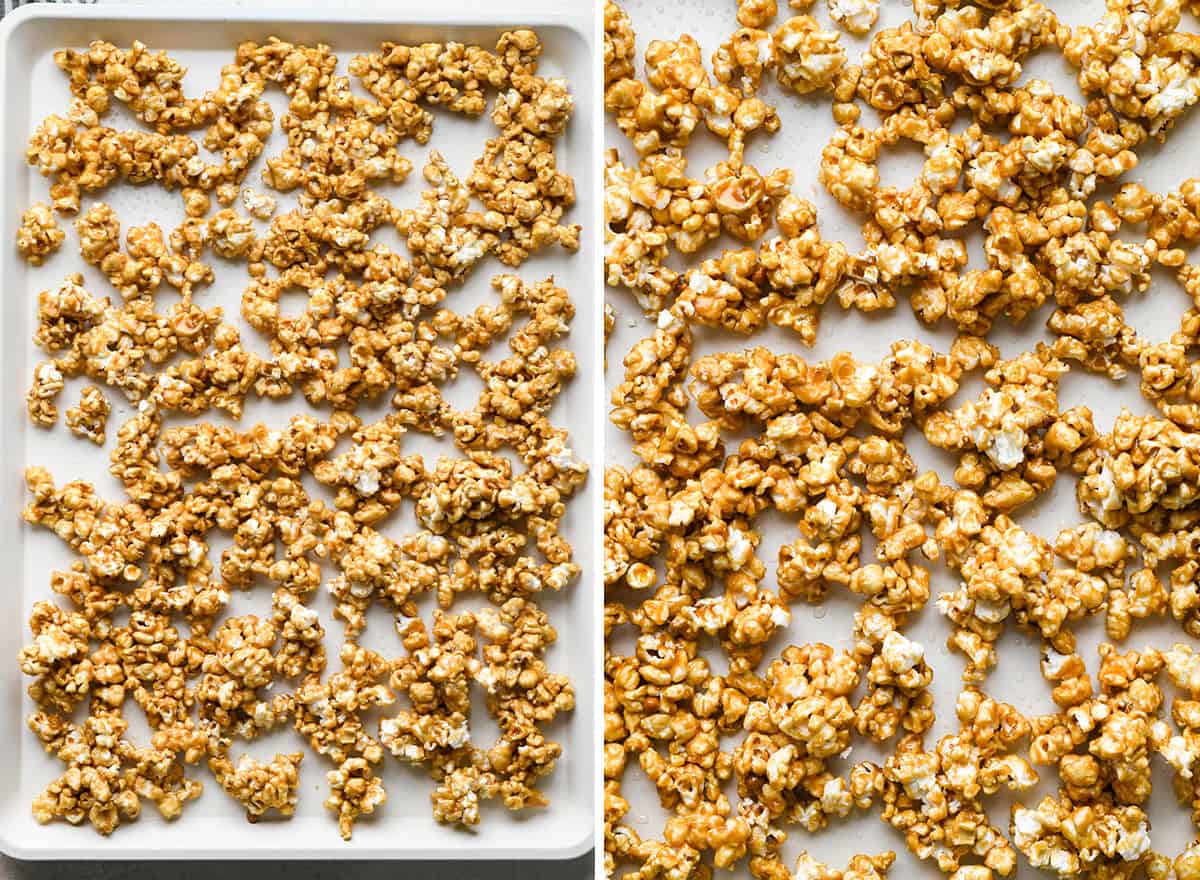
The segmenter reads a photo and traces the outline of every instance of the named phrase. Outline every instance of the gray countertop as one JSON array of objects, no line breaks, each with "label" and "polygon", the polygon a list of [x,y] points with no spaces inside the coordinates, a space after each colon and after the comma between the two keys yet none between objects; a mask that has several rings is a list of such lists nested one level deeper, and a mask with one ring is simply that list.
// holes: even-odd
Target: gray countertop
[{"label": "gray countertop", "polygon": [[349,875],[364,880],[394,880],[398,875],[407,880],[532,880],[585,880],[592,877],[594,857],[590,853],[577,859],[563,862],[346,862],[75,862],[21,862],[0,855],[0,880],[161,880],[206,880],[217,873],[225,880],[339,880]]}]

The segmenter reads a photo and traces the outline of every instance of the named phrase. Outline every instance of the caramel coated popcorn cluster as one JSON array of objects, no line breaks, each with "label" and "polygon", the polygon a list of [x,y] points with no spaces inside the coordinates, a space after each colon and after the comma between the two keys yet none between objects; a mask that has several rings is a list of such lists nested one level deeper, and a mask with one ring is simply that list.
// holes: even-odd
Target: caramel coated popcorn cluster
[{"label": "caramel coated popcorn cluster", "polygon": [[[69,112],[45,118],[30,142],[29,160],[51,179],[51,206],[36,204],[23,217],[16,247],[38,264],[65,240],[55,215],[73,216],[79,252],[112,285],[115,295],[95,294],[78,273],[38,295],[35,343],[44,353],[27,396],[30,419],[44,428],[56,424],[58,397],[71,379],[89,380],[65,418],[70,431],[103,446],[113,399],[133,408],[117,429],[109,472],[124,485],[125,499],[104,500],[85,481],[59,482],[43,467],[28,468],[26,521],[55,532],[78,557],[49,581],[66,603],[38,602],[30,622],[34,639],[18,658],[37,708],[29,726],[66,768],[33,804],[37,821],[89,822],[104,835],[137,816],[145,799],[172,820],[203,787],[193,767],[201,761],[250,819],[294,814],[300,795],[303,749],[258,761],[241,744],[288,725],[328,767],[328,807],[348,840],[358,819],[386,808],[381,766],[388,754],[429,771],[436,820],[473,826],[488,799],[515,811],[549,803],[539,786],[563,752],[545,727],[575,706],[574,686],[544,656],[558,634],[536,601],[541,592],[569,590],[581,571],[559,527],[588,472],[548,413],[578,365],[563,342],[576,312],[567,290],[513,273],[533,253],[553,245],[578,249],[580,228],[564,221],[575,197],[573,179],[556,165],[555,146],[574,110],[566,82],[537,74],[542,44],[532,30],[504,32],[493,50],[456,43],[391,44],[351,60],[345,77],[329,47],[270,41],[240,44],[215,90],[187,98],[180,64],[137,43],[125,50],[104,42],[54,55],[75,96]],[[496,131],[469,173],[460,179],[436,150],[429,154],[417,206],[400,210],[371,186],[402,183],[413,169],[399,149],[428,142],[438,107],[475,118],[488,113]],[[187,218],[178,227],[128,226],[96,195],[123,180],[180,190]],[[188,419],[220,409],[237,420],[248,400],[297,396],[322,410],[294,415],[284,428],[222,426]],[[216,271],[243,263],[242,318],[269,348],[245,346],[240,326],[204,299]],[[489,254],[503,263],[490,300],[468,312],[453,311],[448,297]],[[379,654],[359,644],[371,607],[395,617],[396,651]],[[250,185],[248,175],[276,122],[287,140],[280,153],[263,157],[262,185],[275,193],[295,193],[294,209]],[[483,385],[474,407],[457,409],[442,388],[469,369]],[[446,455],[431,463],[406,449],[409,431],[447,438]],[[270,613],[237,615],[235,593],[270,584]],[[480,693],[500,732],[488,743],[471,723],[471,693]],[[102,123],[114,100],[124,105],[145,128],[119,131]],[[152,742],[139,746],[128,736],[130,700],[146,714]],[[417,531],[399,536],[389,521],[403,505],[416,510]],[[470,592],[492,601],[480,611],[452,613],[457,598]],[[333,619],[321,619],[312,598],[322,587],[334,597]],[[287,95],[287,111],[277,119],[262,95],[271,87]],[[371,236],[390,225],[407,246],[397,252]],[[358,406],[382,399],[391,405],[382,417],[361,418]],[[281,311],[280,298],[296,290],[307,300],[299,311]],[[428,594],[437,604],[430,623],[417,603]],[[166,286],[178,294],[165,309],[155,298]],[[233,542],[214,559],[213,540]]]},{"label": "caramel coated popcorn cluster", "polygon": [[[639,306],[650,329],[624,356],[624,372],[611,383],[611,420],[627,437],[632,457],[605,470],[604,846],[607,873],[630,880],[697,880],[742,863],[759,880],[885,877],[895,854],[857,855],[840,871],[803,853],[793,867],[780,855],[786,837],[819,831],[858,811],[877,811],[913,854],[956,880],[989,880],[1036,868],[1067,878],[1200,878],[1200,849],[1164,855],[1147,818],[1153,766],[1170,765],[1177,796],[1200,827],[1200,657],[1187,645],[1117,648],[1143,618],[1173,618],[1188,637],[1200,636],[1200,387],[1193,349],[1200,338],[1200,276],[1189,255],[1200,236],[1200,184],[1193,179],[1162,195],[1127,180],[1144,145],[1163,140],[1200,94],[1200,50],[1180,0],[1152,4],[1111,0],[1097,23],[1071,28],[1037,0],[976,3],[917,2],[902,25],[877,30],[857,60],[842,37],[873,30],[878,4],[830,0],[826,28],[802,1],[740,0],[729,39],[704,49],[689,35],[664,34],[639,52],[630,17],[610,0],[604,10],[605,109],[624,142],[605,155],[605,279],[615,293],[605,310],[607,333]],[[824,361],[761,346],[698,356],[717,330],[748,336],[770,325],[791,330],[809,347],[830,304],[876,313],[907,302],[920,322],[957,331],[947,350],[899,339],[878,362],[842,353]],[[862,224],[861,250],[823,236],[814,206],[794,192],[791,170],[754,168],[747,145],[781,130],[771,80],[786,92],[827,96],[835,126],[815,172],[820,185]],[[935,712],[927,650],[904,631],[931,598],[931,575],[942,566],[958,587],[932,599],[952,631],[947,646],[965,660],[955,731],[931,741]],[[1042,643],[1041,671],[1058,712],[1029,716],[987,694],[1001,636],[1012,623]],[[1171,272],[1195,302],[1168,341],[1151,342],[1126,322],[1123,303],[1150,294],[1155,267]],[[1069,371],[1093,372],[1095,384],[1135,376],[1150,407],[1099,426],[1088,407],[1063,404],[1058,388]],[[793,613],[841,588],[859,597],[848,649],[794,641]],[[1062,480],[1075,491],[1081,519],[1046,537],[1034,533],[1027,513]],[[659,832],[635,825],[622,787],[637,763],[669,817]],[[1085,105],[1022,72],[1033,53],[1056,55],[1075,70]],[[905,140],[924,151],[923,169],[906,188],[882,183],[880,161]],[[996,325],[1028,326],[1044,320],[1050,340],[1004,356],[987,338]],[[905,444],[916,433],[952,458],[952,474],[920,470]],[[688,146],[708,129],[729,153],[706,170],[689,167]],[[768,579],[761,522],[769,516],[792,524]],[[1075,635],[1083,621],[1102,615],[1108,641],[1086,659]],[[987,808],[1002,790],[1014,804],[1007,824]],[[860,742],[882,750],[883,761],[850,758]],[[983,252],[971,261],[964,236],[979,229]]]}]

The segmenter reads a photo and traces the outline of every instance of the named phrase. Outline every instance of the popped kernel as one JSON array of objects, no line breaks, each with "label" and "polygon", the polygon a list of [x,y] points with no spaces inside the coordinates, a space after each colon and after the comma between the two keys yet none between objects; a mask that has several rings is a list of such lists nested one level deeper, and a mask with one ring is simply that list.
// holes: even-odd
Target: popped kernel
[{"label": "popped kernel", "polygon": [[810,16],[794,16],[779,26],[772,34],[773,45],[776,56],[776,72],[781,85],[801,95],[829,88],[845,63],[846,55],[840,44],[840,35],[835,32],[821,30],[817,22]]},{"label": "popped kernel", "polygon": [[65,238],[65,233],[58,227],[56,218],[50,206],[40,202],[34,204],[22,214],[21,223],[17,231],[17,248],[23,258],[33,265],[40,265],[60,247]]},{"label": "popped kernel", "polygon": [[860,36],[868,33],[877,21],[879,14],[879,0],[828,0],[828,8],[831,19],[843,27],[852,34]]},{"label": "popped kernel", "polygon": [[65,415],[68,428],[77,436],[87,439],[100,446],[104,445],[107,420],[111,410],[110,405],[99,388],[93,385],[87,385],[81,391],[80,400],[77,406],[68,408]]}]

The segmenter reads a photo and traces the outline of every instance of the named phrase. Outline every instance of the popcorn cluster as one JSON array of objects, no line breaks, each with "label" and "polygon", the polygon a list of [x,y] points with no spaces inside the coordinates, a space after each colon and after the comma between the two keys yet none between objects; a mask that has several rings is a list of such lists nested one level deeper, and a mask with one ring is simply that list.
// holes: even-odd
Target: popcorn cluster
[{"label": "popcorn cluster", "polygon": [[[38,710],[29,726],[67,769],[33,804],[37,820],[88,821],[104,835],[137,816],[144,799],[172,819],[202,790],[191,766],[203,762],[251,821],[296,810],[304,750],[259,762],[238,745],[287,724],[329,765],[327,805],[347,840],[359,818],[380,810],[388,795],[378,773],[387,753],[429,770],[438,822],[478,824],[481,802],[496,798],[512,811],[548,803],[538,786],[562,753],[544,728],[575,705],[573,685],[544,660],[557,632],[536,602],[539,592],[568,590],[581,572],[559,526],[588,472],[548,413],[578,365],[563,342],[575,313],[569,294],[550,279],[531,283],[510,272],[551,244],[577,250],[580,228],[563,222],[574,200],[573,179],[556,165],[555,145],[574,109],[566,83],[536,73],[542,44],[531,30],[512,30],[491,49],[454,43],[392,44],[351,60],[348,69],[372,97],[356,93],[327,45],[240,44],[217,89],[191,99],[180,88],[185,69],[165,54],[103,43],[54,55],[75,96],[68,114],[47,116],[30,141],[29,160],[51,179],[51,202],[25,212],[16,247],[38,264],[65,240],[55,215],[73,215],[81,256],[110,282],[119,297],[96,295],[78,274],[39,294],[35,343],[45,353],[27,397],[30,419],[46,428],[57,422],[57,398],[71,378],[91,380],[65,418],[71,431],[103,446],[113,395],[136,410],[117,430],[110,468],[128,497],[106,501],[84,482],[59,483],[41,467],[29,468],[27,522],[53,530],[79,557],[50,580],[67,605],[39,602],[32,611],[33,641],[18,658]],[[476,118],[489,111],[496,131],[467,177],[460,180],[436,151],[430,152],[418,206],[403,211],[372,189],[373,182],[401,183],[413,170],[399,146],[429,141],[437,107]],[[182,193],[187,218],[168,232],[151,223],[126,229],[104,201],[83,202],[118,182],[154,182]],[[166,419],[222,410],[237,419],[248,398],[286,398],[298,393],[325,413],[296,415],[282,431]],[[223,310],[200,305],[215,273],[213,256],[245,265],[242,317],[269,345],[269,357],[253,353]],[[246,184],[277,120],[262,95],[270,87],[287,94],[282,152],[263,158],[262,184],[272,192],[296,192],[297,207],[281,212],[276,197]],[[448,308],[452,291],[490,254],[509,270],[492,278],[494,298],[466,314]],[[398,650],[388,657],[358,644],[373,605],[394,614]],[[474,370],[484,387],[474,407],[456,410],[441,392],[463,370]],[[451,439],[459,454],[429,463],[404,448],[413,431]],[[270,614],[231,616],[232,594],[268,583],[273,591]],[[471,724],[470,693],[478,686],[501,732],[494,743],[481,742]],[[310,600],[322,584],[333,596],[344,639],[333,638]],[[393,539],[382,529],[406,502],[417,509],[418,531]],[[126,734],[130,698],[146,714],[153,741],[137,746]],[[125,105],[146,128],[120,132],[101,123],[114,100]],[[480,592],[495,605],[474,613],[451,613],[457,596]],[[372,240],[373,231],[391,225],[407,247],[398,252]],[[365,422],[355,409],[381,397],[392,405],[383,417]],[[281,314],[280,296],[299,289],[308,300],[299,314]],[[416,602],[427,593],[437,597],[432,623],[422,619]],[[179,294],[165,310],[155,299],[164,284]],[[233,545],[210,560],[210,541],[229,536]],[[305,479],[328,488],[332,502],[309,493]],[[220,158],[211,164],[198,155],[201,143]]]},{"label": "popcorn cluster", "polygon": [[[956,880],[1013,876],[1020,862],[1066,877],[1200,878],[1196,846],[1172,857],[1152,847],[1147,809],[1153,761],[1173,768],[1176,793],[1199,824],[1200,664],[1187,645],[1119,651],[1136,620],[1171,615],[1189,636],[1200,636],[1200,488],[1199,305],[1186,311],[1170,341],[1151,343],[1126,323],[1122,303],[1149,290],[1152,268],[1164,266],[1199,304],[1200,277],[1188,254],[1200,237],[1200,187],[1194,179],[1163,195],[1126,180],[1146,142],[1161,141],[1200,94],[1195,36],[1184,31],[1185,4],[1111,1],[1095,26],[1068,27],[1038,0],[965,4],[918,0],[910,21],[876,31],[856,62],[836,29],[823,29],[804,1],[738,0],[737,29],[706,58],[693,37],[650,41],[640,60],[630,18],[611,0],[604,9],[605,107],[629,148],[609,147],[605,169],[606,284],[630,292],[652,327],[623,357],[624,375],[612,383],[611,421],[627,435],[635,464],[605,470],[605,851],[608,874],[631,880],[696,880],[743,862],[759,880],[885,877],[895,854],[856,855],[841,872],[803,853],[793,870],[780,856],[787,834],[818,831],[858,810],[875,810],[915,854]],[[696,357],[698,327],[748,336],[772,323],[812,346],[826,304],[869,312],[892,309],[905,299],[921,322],[958,331],[947,351],[901,339],[876,363],[843,353],[823,362],[761,346]],[[813,205],[793,193],[791,171],[755,169],[745,147],[781,129],[768,92],[772,78],[786,91],[828,95],[836,127],[817,168],[819,184],[863,225],[859,252],[822,235]],[[903,632],[927,602],[936,565],[954,573],[959,587],[934,599],[966,664],[954,732],[929,742],[935,715],[925,648]],[[986,694],[998,640],[1010,621],[1043,643],[1042,672],[1059,712],[1032,718]],[[1123,413],[1107,432],[1087,407],[1060,404],[1059,383],[1073,369],[1116,380],[1133,371],[1158,415]],[[848,651],[788,638],[794,608],[844,588],[861,598]],[[1024,514],[1064,476],[1075,489],[1082,519],[1048,540],[1023,525]],[[654,784],[668,821],[655,836],[630,824],[622,784],[634,760]],[[1021,71],[1032,52],[1056,53],[1075,69],[1085,106]],[[996,324],[1028,322],[1044,319],[1052,340],[1005,358],[986,338]],[[880,160],[903,140],[921,146],[925,164],[907,189],[881,183]],[[795,523],[769,584],[757,519],[769,512]],[[829,0],[828,19],[855,36],[875,27],[877,3]],[[1103,613],[1107,636],[1093,681],[1074,634],[1081,621]],[[920,471],[905,445],[914,432],[954,458],[953,474]],[[706,170],[689,169],[687,147],[705,129],[725,143],[729,156]],[[993,825],[986,806],[1001,789],[1016,793],[1008,827]],[[984,263],[969,264],[964,234],[981,228]],[[884,761],[849,760],[863,739],[884,750]],[[1039,771],[1057,782],[1057,792],[1033,803]],[[969,377],[982,376],[983,391],[949,403]],[[1165,712],[1164,676],[1183,692]],[[606,333],[622,318],[617,298],[606,309]],[[705,655],[709,637],[721,647],[719,664]]]}]

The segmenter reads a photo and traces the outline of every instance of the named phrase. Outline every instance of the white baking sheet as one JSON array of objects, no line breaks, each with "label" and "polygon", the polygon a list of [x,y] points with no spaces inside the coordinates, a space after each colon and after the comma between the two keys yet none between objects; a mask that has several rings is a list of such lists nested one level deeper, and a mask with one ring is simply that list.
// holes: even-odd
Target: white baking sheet
[{"label": "white baking sheet", "polygon": [[[764,172],[784,166],[794,171],[793,192],[813,202],[823,236],[844,240],[852,251],[862,247],[861,220],[843,209],[816,180],[821,151],[835,129],[828,96],[801,98],[784,91],[772,79],[761,93],[778,108],[783,126],[774,136],[752,135],[746,159]],[[891,313],[844,312],[833,300],[824,307],[817,343],[806,350],[796,335],[773,326],[748,338],[697,327],[694,357],[760,345],[822,361],[845,349],[860,358],[878,362],[896,339],[919,338],[945,352],[955,337],[945,325],[932,330],[918,322],[903,299]],[[803,849],[840,870],[854,853],[894,850],[898,856],[891,877],[941,876],[933,863],[919,861],[906,849],[902,835],[881,821],[876,810],[855,813],[815,835],[791,826],[782,859],[790,869]],[[700,43],[706,65],[718,44],[737,28],[735,0],[624,0],[637,36],[638,71],[648,42],[689,33]],[[1056,710],[1038,667],[1040,642],[1010,627],[998,646],[999,663],[984,685],[986,692],[1031,714]],[[931,602],[904,632],[925,645],[935,677],[932,685],[937,721],[925,740],[927,747],[958,727],[953,711],[964,660],[944,647],[951,630]],[[1200,173],[1200,117],[1194,111],[1180,121],[1164,146],[1148,145],[1139,151],[1141,165],[1126,177],[1161,193]],[[819,641],[849,649],[853,615],[860,601],[848,591],[833,589],[824,605],[793,604],[791,628],[773,638],[761,670],[787,645]],[[1140,395],[1135,374],[1118,383],[1076,369],[1062,380],[1059,406],[1089,405],[1099,430],[1108,431],[1123,406],[1140,413],[1155,411]],[[1190,300],[1171,274],[1156,268],[1151,290],[1124,302],[1128,322],[1151,341],[1164,341],[1174,332]],[[1155,757],[1154,794],[1148,807],[1155,850],[1173,856],[1197,836],[1186,808],[1177,806],[1164,762]],[[1016,521],[1050,541],[1061,528],[1083,522],[1074,498],[1074,480],[1067,473],[1049,494],[1016,514]],[[610,389],[622,378],[622,358],[636,341],[653,332],[630,294],[608,290],[620,316],[608,347]],[[644,836],[660,836],[665,814],[650,783],[631,760],[622,786],[632,808],[624,820]],[[1044,327],[1049,305],[1018,325],[1000,320],[989,338],[1008,358],[1052,338]],[[1076,102],[1084,103],[1069,65],[1052,50],[1041,50],[1024,64],[1024,78],[1042,78]],[[768,570],[763,586],[773,589],[779,545],[795,538],[795,522],[769,510],[756,521],[765,539],[756,551]],[[907,185],[919,173],[923,159],[918,147],[904,144],[887,152],[880,163],[883,184]],[[1193,641],[1170,619],[1137,623],[1122,649]],[[955,462],[910,428],[904,440],[921,469],[935,468],[945,481],[951,481]],[[726,156],[724,144],[700,126],[686,152],[692,177]],[[1098,21],[1105,9],[1102,0],[1048,2],[1063,22],[1074,26]],[[1098,667],[1096,647],[1104,638],[1102,614],[1076,626],[1081,652],[1093,677]],[[626,434],[608,423],[605,437],[607,459],[628,466],[634,463]],[[878,28],[896,26],[913,15],[910,3],[883,0]],[[834,765],[844,774],[853,763],[882,756],[872,743],[856,735],[851,757]],[[1007,834],[1011,796],[1002,793],[986,801],[991,820]],[[1038,767],[1043,782],[1019,798],[1029,806],[1056,787],[1057,771]],[[618,146],[626,164],[636,163],[636,153],[608,119],[605,146]],[[932,567],[932,597],[958,586],[950,571],[936,563]],[[850,63],[856,62],[871,40],[842,33]],[[983,382],[974,375],[947,405],[956,406],[978,394]],[[698,261],[740,244],[725,237],[694,257]],[[817,0],[809,12],[826,28],[834,28],[823,0]],[[716,670],[726,669],[719,648],[704,653]],[[627,627],[612,644],[623,652],[633,644]],[[1018,855],[1017,877],[1040,876]],[[982,237],[975,237],[972,266],[982,265]],[[1182,29],[1200,31],[1200,21],[1185,14]],[[795,13],[781,0],[776,25]],[[733,749],[741,736],[724,737],[722,748]],[[732,877],[749,877],[744,861]],[[737,794],[731,784],[728,796],[736,805]]]},{"label": "white baking sheet", "polygon": [[[29,801],[63,769],[24,727],[32,707],[14,656],[28,639],[27,614],[35,600],[51,597],[47,575],[73,556],[53,534],[19,521],[26,494],[21,474],[26,464],[45,464],[60,481],[88,478],[105,498],[122,498],[120,486],[107,472],[108,455],[130,406],[108,393],[114,407],[104,451],[69,434],[62,422],[50,433],[27,424],[22,400],[37,353],[31,342],[37,291],[56,285],[68,272],[81,271],[93,292],[107,294],[107,281],[79,258],[74,230],[67,225],[68,241],[40,268],[27,267],[10,244],[1,248],[4,328],[0,348],[4,373],[0,503],[10,525],[0,533],[0,555],[7,573],[8,611],[0,619],[0,762],[0,849],[21,858],[567,858],[588,851],[594,835],[596,717],[593,706],[597,627],[595,621],[599,472],[573,500],[563,526],[585,574],[566,594],[539,596],[560,636],[546,658],[552,670],[569,674],[578,692],[577,707],[548,728],[565,753],[544,786],[552,806],[513,814],[496,801],[484,806],[481,826],[470,832],[436,824],[430,812],[428,773],[386,757],[380,771],[388,792],[388,802],[356,825],[352,843],[340,841],[335,817],[324,808],[328,762],[310,753],[301,767],[301,797],[294,819],[247,823],[239,805],[224,794],[202,767],[193,771],[207,786],[178,821],[167,824],[147,802],[140,820],[104,839],[91,829],[58,822],[39,827],[30,814]],[[192,95],[214,86],[239,41],[274,36],[298,42],[329,42],[344,65],[353,54],[374,49],[383,41],[456,40],[490,46],[504,29],[535,26],[546,45],[539,72],[568,78],[575,100],[575,119],[558,143],[559,164],[575,176],[578,200],[566,220],[585,224],[582,248],[574,255],[560,249],[536,255],[516,271],[530,281],[553,275],[573,296],[578,313],[565,343],[579,355],[580,373],[557,402],[553,419],[571,430],[571,443],[582,460],[598,461],[596,384],[600,346],[594,266],[594,73],[590,63],[595,21],[588,5],[565,9],[548,0],[519,0],[487,7],[464,0],[445,0],[436,4],[403,4],[364,13],[336,7],[289,9],[278,3],[250,10],[217,4],[127,7],[38,6],[21,9],[4,21],[0,35],[0,68],[4,75],[0,240],[11,243],[23,207],[47,196],[48,183],[23,160],[27,138],[42,116],[68,107],[67,81],[51,60],[52,50],[103,38],[125,46],[135,39],[168,51],[190,69],[184,87]],[[431,143],[401,145],[415,168],[407,183],[383,191],[401,206],[415,205],[425,184],[419,173],[431,148],[440,150],[458,175],[465,177],[495,126],[437,111]],[[183,219],[180,196],[157,187],[118,185],[96,196],[113,204],[124,226],[155,220],[167,231]],[[219,303],[242,328],[244,342],[265,354],[265,344],[240,318],[240,295],[247,279],[244,266],[212,258],[218,281],[197,295],[205,307]],[[506,269],[489,257],[445,300],[448,307],[466,311],[491,296],[490,277]],[[281,425],[308,406],[299,395],[283,404],[249,401],[240,425]],[[387,613],[380,608],[370,614],[363,644],[394,655],[402,652]],[[261,758],[300,747],[303,740],[286,727],[252,744],[234,745]],[[270,589],[264,587],[233,595],[228,614],[269,613]],[[468,369],[444,392],[454,406],[472,406],[481,385]],[[409,447],[432,465],[438,454],[458,455],[453,443],[410,433]],[[471,727],[475,742],[491,742],[495,725],[478,698]],[[340,639],[342,624],[332,618],[330,597],[322,589],[314,601],[332,641]],[[415,529],[410,510],[383,528],[393,537]],[[77,400],[81,380],[73,380],[60,398],[68,407]],[[359,412],[369,421],[388,411],[383,401]],[[393,229],[375,234],[398,250],[403,247]],[[276,128],[265,154],[277,152],[285,138]],[[140,711],[130,703],[131,735],[139,731]],[[265,191],[258,181],[261,157],[245,182]],[[286,105],[282,94],[267,92],[277,112]],[[426,596],[420,607],[427,620],[436,605]],[[333,641],[329,672],[339,667]],[[225,545],[212,543],[213,560]],[[482,601],[468,596],[464,609]],[[281,197],[281,212],[293,203]]]}]

